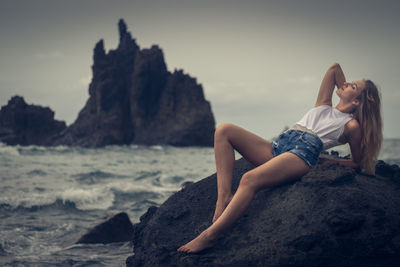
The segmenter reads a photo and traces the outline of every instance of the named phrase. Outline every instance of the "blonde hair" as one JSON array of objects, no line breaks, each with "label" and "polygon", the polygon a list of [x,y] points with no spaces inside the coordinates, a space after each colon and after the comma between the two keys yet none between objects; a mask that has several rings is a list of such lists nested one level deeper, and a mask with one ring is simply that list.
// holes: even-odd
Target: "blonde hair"
[{"label": "blonde hair", "polygon": [[381,95],[375,84],[370,80],[363,79],[366,87],[360,94],[358,98],[360,102],[354,113],[356,118],[360,124],[362,132],[361,147],[361,167],[366,173],[375,175],[375,169],[381,145],[383,139],[382,130],[381,105]]}]

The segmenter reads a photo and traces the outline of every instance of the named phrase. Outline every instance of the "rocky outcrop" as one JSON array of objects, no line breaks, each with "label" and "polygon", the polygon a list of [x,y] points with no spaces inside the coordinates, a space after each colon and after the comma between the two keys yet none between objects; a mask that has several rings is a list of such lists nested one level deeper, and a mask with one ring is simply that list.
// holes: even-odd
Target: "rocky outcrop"
[{"label": "rocky outcrop", "polygon": [[93,77],[89,87],[89,98],[74,123],[59,135],[55,144],[76,145],[91,147],[98,147],[113,144],[142,144],[146,145],[165,144],[180,146],[196,145],[201,146],[212,146],[215,123],[209,102],[205,100],[201,84],[181,70],[176,70],[171,74],[167,69],[162,50],[155,44],[149,49],[140,49],[128,31],[125,22],[121,19],[118,24],[119,30],[119,43],[118,48],[105,53],[103,40],[98,41],[94,49],[92,70]]},{"label": "rocky outcrop", "polygon": [[50,108],[27,104],[22,96],[14,96],[9,100],[7,105],[1,107],[0,114],[0,142],[10,145],[48,145],[52,143],[52,138],[58,133],[66,128],[65,122],[56,120],[54,118],[54,113]]},{"label": "rocky outcrop", "polygon": [[0,246],[0,256],[6,256],[7,254],[5,250],[3,248],[1,243]]},{"label": "rocky outcrop", "polygon": [[98,225],[91,229],[76,242],[79,243],[101,243],[105,244],[114,242],[118,242],[131,241],[133,234],[133,227],[131,222],[127,214],[122,212],[115,215],[108,220]]},{"label": "rocky outcrop", "polygon": [[140,144],[147,145],[204,146],[212,146],[215,123],[210,104],[204,97],[202,85],[197,83],[196,79],[186,74],[181,70],[176,70],[171,74],[167,69],[162,50],[155,44],[149,49],[141,49],[128,31],[125,23],[121,18],[118,23],[119,33],[119,44],[117,48],[106,53],[102,39],[96,44],[94,49],[92,70],[93,76],[89,88],[89,98],[74,123],[67,127],[64,122],[55,121],[53,117],[54,113],[50,110],[31,105],[26,105],[22,98],[15,97],[10,101],[8,106],[2,108],[0,124],[0,141],[13,145],[17,144],[26,145],[34,144],[39,145],[63,145],[93,147],[101,147],[107,145]]},{"label": "rocky outcrop", "polygon": [[[391,166],[381,162],[377,165],[376,176],[368,176],[337,164],[326,162],[317,165],[307,174],[301,180],[258,192],[247,211],[234,225],[218,238],[214,247],[197,254],[183,254],[176,251],[178,247],[192,239],[210,225],[216,200],[216,174],[212,175],[196,183],[186,185],[182,190],[173,195],[158,208],[152,207],[142,216],[139,223],[134,225],[134,255],[127,259],[127,266],[397,266],[400,261],[400,186],[400,168],[396,165]],[[254,167],[242,158],[235,165],[233,188],[236,189],[243,173]]]}]

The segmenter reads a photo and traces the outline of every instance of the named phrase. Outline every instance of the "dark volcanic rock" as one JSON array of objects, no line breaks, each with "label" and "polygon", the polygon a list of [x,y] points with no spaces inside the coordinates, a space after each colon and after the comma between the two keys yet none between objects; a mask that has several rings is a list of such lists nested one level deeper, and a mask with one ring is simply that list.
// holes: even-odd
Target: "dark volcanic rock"
[{"label": "dark volcanic rock", "polygon": [[[152,207],[141,218],[140,223],[134,225],[134,256],[127,258],[127,266],[398,266],[400,259],[400,212],[399,171],[397,165],[389,166],[382,162],[378,164],[375,178],[357,173],[352,169],[326,162],[317,165],[306,175],[301,180],[258,192],[246,212],[234,225],[218,238],[215,246],[198,254],[191,255],[176,252],[178,247],[189,241],[210,225],[216,201],[216,178],[215,174],[196,183],[190,184],[172,196],[158,208]],[[241,158],[235,165],[233,188],[236,189],[242,174],[254,167]]]},{"label": "dark volcanic rock", "polygon": [[212,146],[215,123],[209,102],[205,100],[202,86],[193,78],[179,70],[171,74],[167,69],[162,50],[155,44],[149,49],[140,49],[128,31],[125,22],[121,19],[119,23],[119,44],[117,49],[105,53],[103,39],[95,45],[92,66],[93,77],[89,87],[89,98],[73,124],[61,134],[55,144],[77,145],[92,147],[98,147],[113,144],[143,144],[147,145],[166,144],[181,146],[195,145],[202,146]]},{"label": "dark volcanic rock", "polygon": [[9,145],[49,145],[52,141],[52,137],[66,128],[65,122],[56,120],[54,118],[54,113],[50,108],[33,105],[29,105],[24,101],[23,97],[18,96],[14,96],[9,100],[7,105],[1,107],[0,114],[0,141]]},{"label": "dark volcanic rock", "polygon": [[1,244],[0,245],[0,256],[6,256],[7,254],[5,250],[3,248]]},{"label": "dark volcanic rock", "polygon": [[131,222],[127,214],[123,212],[117,214],[108,220],[98,225],[89,231],[79,239],[77,243],[101,243],[105,244],[115,242],[131,241],[133,234],[133,227]]}]

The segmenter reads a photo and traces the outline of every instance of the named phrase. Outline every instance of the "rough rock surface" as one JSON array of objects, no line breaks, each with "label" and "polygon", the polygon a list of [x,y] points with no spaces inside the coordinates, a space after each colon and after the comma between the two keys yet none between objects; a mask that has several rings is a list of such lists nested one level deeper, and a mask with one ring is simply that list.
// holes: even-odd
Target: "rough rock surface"
[{"label": "rough rock surface", "polygon": [[[141,218],[140,223],[134,225],[134,255],[127,259],[127,266],[398,266],[400,259],[400,171],[397,165],[390,166],[381,161],[377,166],[377,175],[373,177],[357,173],[352,169],[328,162],[324,162],[317,165],[306,175],[301,180],[258,192],[247,211],[234,225],[218,238],[215,246],[200,253],[191,255],[176,252],[178,247],[189,241],[210,225],[216,201],[216,178],[215,174],[196,183],[189,184],[172,196],[158,208],[152,206]],[[254,167],[242,158],[235,165],[233,188],[237,188],[241,175]]]},{"label": "rough rock surface", "polygon": [[0,245],[0,256],[4,256],[7,255],[7,254],[3,248],[1,244]]},{"label": "rough rock surface", "polygon": [[7,105],[1,107],[0,114],[0,142],[10,145],[47,145],[51,144],[53,136],[66,128],[65,122],[56,120],[54,118],[54,113],[50,108],[27,104],[22,96],[14,96],[9,100]]},{"label": "rough rock surface", "polygon": [[76,145],[90,147],[99,147],[111,144],[142,144],[146,145],[165,144],[180,146],[212,146],[215,123],[210,104],[204,97],[202,85],[197,83],[195,78],[190,77],[181,70],[176,70],[171,74],[167,69],[162,50],[155,44],[149,49],[141,49],[128,31],[125,23],[121,18],[118,23],[119,31],[119,44],[117,49],[105,53],[104,44],[102,39],[95,45],[92,69],[93,77],[89,87],[89,98],[74,123],[59,135],[55,144]]},{"label": "rough rock surface", "polygon": [[122,212],[115,215],[108,220],[98,225],[91,229],[76,242],[79,243],[101,243],[105,244],[115,242],[131,241],[133,234],[133,226],[127,214]]}]

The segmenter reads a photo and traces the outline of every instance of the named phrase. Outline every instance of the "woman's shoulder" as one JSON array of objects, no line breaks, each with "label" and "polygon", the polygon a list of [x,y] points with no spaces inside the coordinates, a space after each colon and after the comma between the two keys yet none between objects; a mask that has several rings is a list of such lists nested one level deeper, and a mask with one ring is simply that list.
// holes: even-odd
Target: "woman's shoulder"
[{"label": "woman's shoulder", "polygon": [[361,128],[360,124],[357,120],[353,118],[346,123],[344,128],[343,135],[347,137],[345,138],[348,140],[353,137],[355,136],[359,136],[361,133]]},{"label": "woman's shoulder", "polygon": [[351,119],[346,123],[345,128],[347,128],[347,129],[352,131],[360,129],[360,124],[357,119],[353,118],[354,119]]}]

